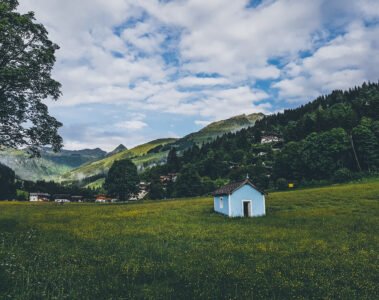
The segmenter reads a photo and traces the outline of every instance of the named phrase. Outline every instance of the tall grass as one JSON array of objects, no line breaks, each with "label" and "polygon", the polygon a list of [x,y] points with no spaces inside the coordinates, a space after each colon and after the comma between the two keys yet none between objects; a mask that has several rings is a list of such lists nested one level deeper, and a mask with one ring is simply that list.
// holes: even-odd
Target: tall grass
[{"label": "tall grass", "polygon": [[379,294],[378,282],[379,276],[379,181],[271,194],[267,200],[268,216],[254,219],[231,219],[214,213],[212,199],[205,198],[152,202],[124,205],[73,204],[61,206],[52,204],[0,203],[0,299],[8,299],[241,299],[377,299]]}]

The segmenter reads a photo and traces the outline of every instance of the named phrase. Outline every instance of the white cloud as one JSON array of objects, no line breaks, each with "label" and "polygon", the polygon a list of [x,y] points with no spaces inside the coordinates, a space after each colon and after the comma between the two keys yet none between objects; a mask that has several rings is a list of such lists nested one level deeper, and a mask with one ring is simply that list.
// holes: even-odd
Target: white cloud
[{"label": "white cloud", "polygon": [[[48,104],[56,109],[60,107],[90,106],[98,104],[126,107],[129,113],[134,111],[178,114],[193,117],[191,122],[200,119],[217,120],[239,114],[261,111],[265,113],[274,112],[283,107],[282,101],[304,102],[336,88],[347,88],[367,80],[378,80],[379,48],[378,44],[379,28],[379,5],[377,0],[277,0],[264,0],[255,8],[247,8],[248,0],[188,0],[184,1],[134,0],[35,0],[21,2],[21,11],[35,10],[37,20],[46,25],[52,40],[60,45],[54,76],[63,84],[63,97],[57,103]],[[108,143],[119,143],[119,139],[140,139],[132,133],[150,129],[143,119],[125,114],[125,119],[116,121],[116,128],[125,130],[128,134],[108,133]],[[89,143],[107,146],[106,137],[97,139],[94,131],[84,138]],[[278,90],[280,99],[275,99],[276,93],[271,90],[267,82],[271,82],[271,88]],[[263,88],[258,82],[263,80],[267,81]],[[96,124],[96,109],[92,114]],[[76,141],[68,140],[73,146]]]},{"label": "white cloud", "polygon": [[[177,1],[161,4],[157,1],[147,1],[142,4],[150,13],[163,22],[184,28],[184,33],[181,40],[180,49],[184,61],[188,61],[184,67],[193,72],[217,73],[234,77],[265,78],[278,76],[278,72],[272,72],[273,67],[268,64],[270,57],[295,55],[299,50],[310,49],[312,34],[320,24],[319,16],[321,1],[293,1],[289,0],[277,1],[264,1],[264,4],[256,9],[246,9],[247,1],[240,0],[232,1],[227,0],[193,1]],[[260,71],[266,68],[272,71]]]},{"label": "white cloud", "polygon": [[130,120],[132,121],[127,121],[121,122],[117,124],[116,123],[116,127],[123,129],[132,130],[140,130],[148,126],[147,123],[144,122],[139,120]]},{"label": "white cloud", "polygon": [[376,67],[379,63],[379,26],[376,26],[368,28],[362,24],[358,23],[354,23],[348,28],[348,32],[342,36],[339,36],[321,47],[310,56],[287,65],[283,72],[283,79],[272,86],[278,89],[281,97],[291,101],[302,101],[309,100],[319,95],[327,93],[335,89],[345,89],[359,85],[366,81],[379,79],[379,69]]},{"label": "white cloud", "polygon": [[[37,0],[32,3],[26,2],[22,4],[23,10],[36,10],[37,18],[47,26],[50,31],[52,39],[61,45],[55,76],[63,83],[63,99],[53,105],[72,105],[96,103],[127,103],[133,108],[159,109],[167,112],[202,115],[204,110],[201,106],[205,103],[209,105],[206,109],[208,115],[220,115],[219,111],[211,111],[213,107],[220,106],[210,103],[211,99],[218,100],[218,96],[204,95],[202,90],[181,92],[180,87],[195,87],[199,88],[218,87],[217,93],[228,93],[229,85],[237,89],[246,86],[246,80],[277,78],[280,74],[280,69],[268,62],[271,57],[292,55],[301,49],[308,49],[311,44],[311,34],[317,27],[319,1],[307,1],[299,2],[288,0],[278,2],[266,1],[256,9],[246,10],[246,1],[211,0],[206,2],[197,0],[164,3],[152,0],[137,3],[133,1],[111,0],[106,2],[85,0],[80,2],[69,0],[63,2],[56,0]],[[162,44],[171,30],[178,30],[182,32],[177,42],[176,50],[182,63],[176,67],[167,65],[161,56],[163,49]],[[144,10],[149,16],[120,31],[120,35],[115,35],[114,28],[121,25],[133,16],[135,20],[143,15]],[[219,74],[224,77],[197,77],[197,73]],[[230,96],[221,99],[229,108],[236,100],[226,104]],[[180,68],[185,75],[171,77]],[[249,111],[254,103],[245,101]],[[249,91],[245,89],[248,97],[252,99]],[[172,108],[179,104],[179,110]],[[141,57],[139,50],[146,54]]]},{"label": "white cloud", "polygon": [[208,86],[227,85],[231,83],[231,81],[225,78],[219,77],[202,77],[188,76],[178,80],[177,84],[180,86],[187,87],[192,87],[201,86],[205,87]]}]

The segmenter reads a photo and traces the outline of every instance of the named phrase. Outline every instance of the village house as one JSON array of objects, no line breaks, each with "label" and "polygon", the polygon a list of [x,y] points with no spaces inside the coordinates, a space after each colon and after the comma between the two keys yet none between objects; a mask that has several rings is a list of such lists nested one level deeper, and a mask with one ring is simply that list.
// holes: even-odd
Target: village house
[{"label": "village house", "polygon": [[135,195],[128,200],[132,201],[143,200],[146,196],[148,194],[149,186],[150,184],[146,182],[142,181],[141,181],[139,185],[139,190],[138,194]]},{"label": "village house", "polygon": [[50,201],[50,194],[46,193],[30,193],[29,198],[30,201],[33,202],[46,202]]},{"label": "village house", "polygon": [[267,136],[263,136],[261,140],[261,144],[277,143],[283,141],[283,139],[275,135],[265,135]]},{"label": "village house", "polygon": [[70,202],[71,195],[67,194],[56,194],[52,196],[52,197],[55,202]]},{"label": "village house", "polygon": [[176,182],[177,178],[178,178],[178,174],[176,173],[170,173],[167,175],[160,176],[160,181],[163,186],[165,186],[169,183]]},{"label": "village house", "polygon": [[112,199],[105,195],[104,195],[100,194],[102,195],[97,195],[96,198],[95,202],[98,203],[111,203],[112,201]]},{"label": "village house", "polygon": [[213,193],[214,199],[214,210],[219,213],[232,217],[252,217],[263,216],[266,214],[265,201],[265,194],[260,190],[247,178],[246,180],[229,184],[220,188]]},{"label": "village house", "polygon": [[71,201],[74,202],[79,202],[77,203],[83,202],[83,198],[85,197],[82,196],[71,196]]}]

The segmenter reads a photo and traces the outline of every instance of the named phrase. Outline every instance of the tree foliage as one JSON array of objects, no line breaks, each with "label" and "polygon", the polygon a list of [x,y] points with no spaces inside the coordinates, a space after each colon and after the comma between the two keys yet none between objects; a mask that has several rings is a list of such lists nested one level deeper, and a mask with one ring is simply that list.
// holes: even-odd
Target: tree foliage
[{"label": "tree foliage", "polygon": [[178,178],[178,179],[175,186],[174,196],[179,197],[190,197],[194,196],[201,195],[203,191],[201,178],[198,173],[194,168],[190,166],[185,166],[187,167],[183,168],[182,172]]},{"label": "tree foliage", "polygon": [[62,184],[52,181],[48,181],[40,180],[35,182],[18,180],[16,183],[16,187],[17,189],[32,193],[39,192],[47,193],[52,195],[57,194],[66,194],[82,196],[85,198],[90,199],[94,198],[100,191],[99,189],[91,189],[82,187],[76,184]]},{"label": "tree foliage", "polygon": [[19,2],[15,0],[0,0],[0,146],[13,147],[28,146],[30,151],[34,154],[39,154],[39,147],[50,144],[57,152],[62,146],[62,139],[58,133],[58,129],[62,124],[49,115],[47,106],[41,101],[47,98],[57,100],[61,94],[60,89],[60,83],[51,78],[51,72],[55,62],[55,52],[59,47],[48,39],[48,33],[43,25],[37,23],[32,12],[21,14],[15,11]]},{"label": "tree foliage", "polygon": [[115,161],[109,171],[105,181],[104,187],[107,191],[109,195],[117,197],[122,201],[128,200],[140,190],[138,186],[139,182],[139,177],[137,172],[137,168],[134,164],[130,159],[121,160]]},{"label": "tree foliage", "polygon": [[14,171],[8,167],[2,164],[0,164],[0,200],[9,200],[14,199],[14,198],[16,194],[15,175]]},{"label": "tree foliage", "polygon": [[[281,184],[280,178],[290,181],[302,182],[327,180],[331,181],[352,178],[349,173],[360,172],[371,172],[379,169],[379,83],[365,83],[360,87],[356,87],[347,91],[335,91],[328,95],[320,97],[305,105],[279,113],[267,116],[256,123],[254,127],[244,129],[236,133],[230,133],[200,147],[196,145],[176,155],[170,154],[169,164],[156,167],[147,172],[147,181],[150,174],[164,175],[170,172],[172,161],[175,161],[175,168],[181,175],[173,187],[179,197],[210,192],[209,179],[215,185],[218,180],[223,180],[224,182],[242,180],[248,172],[253,182],[259,187],[263,189]],[[282,141],[265,144],[261,144],[262,136],[273,135],[283,139]],[[185,182],[190,184],[189,177],[194,183],[203,185],[195,193],[186,189]]]}]

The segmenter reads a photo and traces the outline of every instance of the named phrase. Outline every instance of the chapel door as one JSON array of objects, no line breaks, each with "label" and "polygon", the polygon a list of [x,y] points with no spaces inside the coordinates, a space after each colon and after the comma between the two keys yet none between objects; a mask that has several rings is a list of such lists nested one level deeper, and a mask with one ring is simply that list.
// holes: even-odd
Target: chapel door
[{"label": "chapel door", "polygon": [[243,205],[244,217],[249,217],[250,215],[251,208],[250,207],[251,203],[249,202],[243,202]]}]

